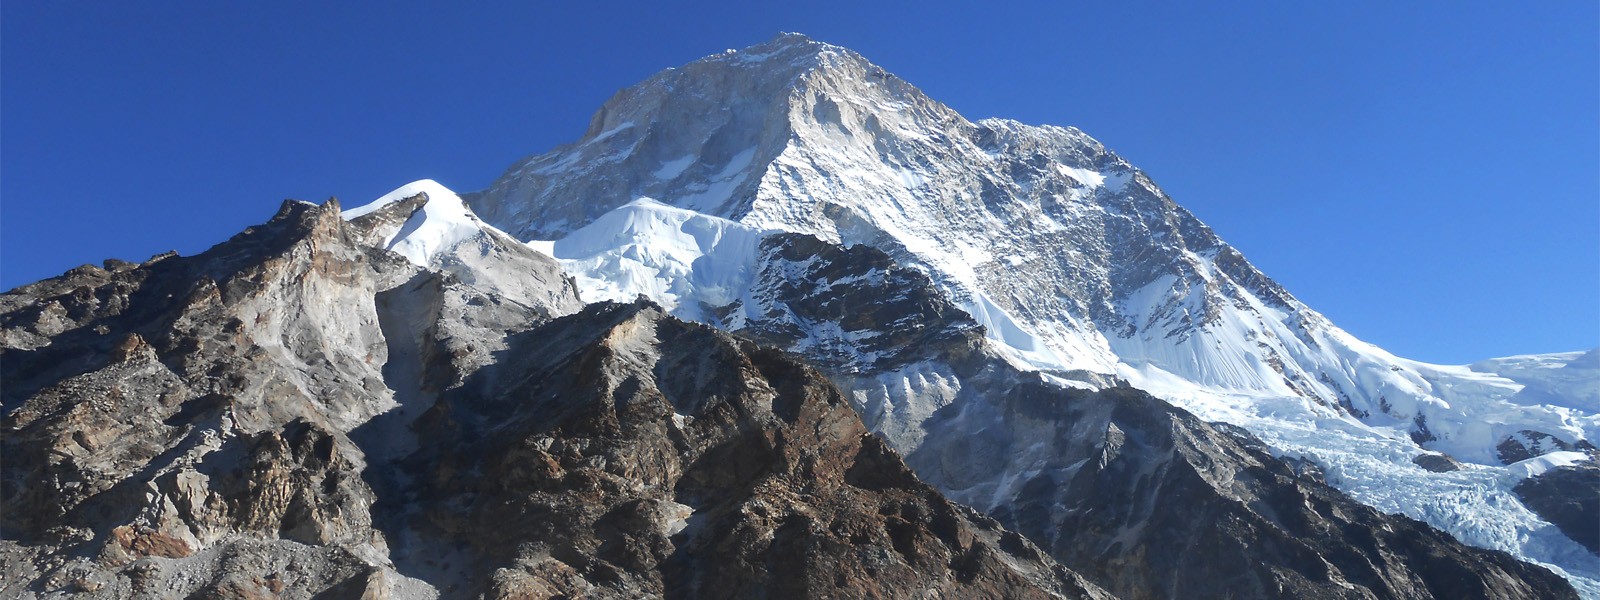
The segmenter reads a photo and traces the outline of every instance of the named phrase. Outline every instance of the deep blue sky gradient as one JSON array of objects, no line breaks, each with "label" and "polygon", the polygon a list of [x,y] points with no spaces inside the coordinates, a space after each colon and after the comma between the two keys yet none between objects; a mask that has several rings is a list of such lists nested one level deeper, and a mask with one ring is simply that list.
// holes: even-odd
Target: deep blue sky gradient
[{"label": "deep blue sky gradient", "polygon": [[431,177],[461,192],[485,187],[516,159],[576,139],[606,97],[658,70],[790,30],[853,48],[966,115],[1078,126],[1150,173],[1166,190],[1295,294],[1358,336],[1409,358],[1452,364],[1510,354],[1583,349],[1600,344],[1600,2],[1245,2],[1221,7],[1184,3],[1043,2],[1038,4],[809,2],[777,8],[749,3],[239,3],[103,3],[9,0],[0,9],[0,287],[9,288],[108,257],[138,260],[168,249],[194,254],[271,215],[282,198],[338,198],[355,206],[414,179]]}]

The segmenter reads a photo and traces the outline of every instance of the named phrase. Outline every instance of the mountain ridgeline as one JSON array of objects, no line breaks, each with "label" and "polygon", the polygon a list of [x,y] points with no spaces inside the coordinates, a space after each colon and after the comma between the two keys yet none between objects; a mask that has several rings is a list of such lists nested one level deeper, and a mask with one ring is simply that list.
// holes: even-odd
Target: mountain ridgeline
[{"label": "mountain ridgeline", "polygon": [[971,122],[853,52],[791,34],[665,71],[605,102],[581,141],[519,162],[487,190],[462,195],[421,180],[356,209],[288,200],[272,218],[200,254],[83,267],[0,295],[0,596],[20,598],[1125,598],[1572,598],[1598,595],[1593,500],[1596,360],[1582,354],[1512,358],[1459,369],[1402,360],[1350,337],[1267,278],[1138,170],[1080,131],[995,120]]}]

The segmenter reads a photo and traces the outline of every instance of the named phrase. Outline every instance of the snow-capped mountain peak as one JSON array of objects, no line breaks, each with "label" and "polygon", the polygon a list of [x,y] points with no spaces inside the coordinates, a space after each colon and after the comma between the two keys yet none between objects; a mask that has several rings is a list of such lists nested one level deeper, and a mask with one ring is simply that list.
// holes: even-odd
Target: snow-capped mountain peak
[{"label": "snow-capped mountain peak", "polygon": [[[1581,406],[1519,403],[1517,384],[1473,371],[1405,360],[1351,336],[1299,301],[1163,192],[1150,177],[1075,127],[1030,126],[1001,118],[970,121],[854,52],[794,35],[660,72],[605,102],[582,140],[518,162],[488,189],[465,198],[485,220],[561,258],[592,299],[643,293],[686,317],[738,330],[785,312],[741,286],[763,261],[759,239],[773,232],[801,233],[844,248],[861,244],[885,253],[896,264],[923,272],[941,295],[980,325],[991,349],[1015,366],[1094,386],[1121,379],[1207,418],[1245,425],[1286,453],[1332,461],[1351,444],[1377,444],[1407,473],[1425,448],[1481,465],[1500,465],[1552,450],[1573,449],[1600,435],[1600,415]],[[874,381],[885,389],[918,390],[925,372],[894,372]],[[1528,534],[1507,530],[1479,537],[1507,549]],[[1348,470],[1348,488],[1389,485]],[[1429,518],[1455,532],[1477,516]],[[839,332],[814,331],[829,340],[795,346],[839,348]],[[1406,501],[1378,494],[1366,497],[1377,505],[1401,509]],[[914,431],[916,423],[886,422],[884,429]],[[1411,499],[1433,494],[1424,486],[1402,492]],[[923,419],[920,408],[888,418]],[[935,408],[944,400],[899,399]],[[709,238],[689,231],[703,226],[719,233]]]},{"label": "snow-capped mountain peak", "polygon": [[350,220],[373,213],[397,203],[421,196],[423,200],[419,209],[407,215],[407,219],[398,227],[387,231],[383,247],[403,256],[413,263],[425,267],[438,255],[463,241],[481,233],[486,226],[466,206],[461,197],[444,186],[430,179],[423,179],[400,187],[363,206],[342,211],[343,218]]}]

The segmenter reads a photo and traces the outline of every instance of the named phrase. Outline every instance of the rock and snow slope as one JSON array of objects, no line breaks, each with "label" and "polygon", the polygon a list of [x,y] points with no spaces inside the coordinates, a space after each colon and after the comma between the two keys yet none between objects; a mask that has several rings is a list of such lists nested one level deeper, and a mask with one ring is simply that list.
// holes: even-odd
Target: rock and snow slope
[{"label": "rock and snow slope", "polygon": [[[581,281],[587,300],[647,295],[683,316],[741,331],[782,312],[750,287],[763,260],[756,240],[775,231],[809,234],[827,243],[870,246],[927,275],[945,298],[982,325],[991,345],[1014,365],[1094,387],[1119,378],[1207,418],[1244,425],[1282,453],[1310,457],[1327,466],[1333,483],[1379,508],[1424,519],[1467,540],[1600,578],[1591,556],[1515,501],[1500,465],[1552,450],[1584,450],[1600,431],[1590,385],[1599,369],[1577,356],[1492,361],[1469,368],[1431,365],[1401,359],[1346,333],[1289,294],[1165,194],[1146,175],[1079,130],[995,120],[972,122],[850,51],[787,33],[765,44],[709,57],[656,75],[608,100],[580,141],[517,163],[489,189],[465,198],[484,219],[556,256]],[[898,395],[936,409],[953,384],[937,372],[902,370],[869,373]],[[1462,471],[1434,475],[1410,462],[1425,449],[1445,452],[1470,464]],[[844,332],[813,325],[793,347],[838,346]],[[915,439],[923,409],[885,423]]]},{"label": "rock and snow slope", "polygon": [[[790,34],[763,45],[710,57],[657,75],[607,101],[580,142],[524,160],[469,202],[484,219],[525,240],[558,240],[555,255],[582,239],[584,257],[607,253],[593,244],[646,214],[672,207],[743,224],[740,236],[771,230],[805,233],[846,245],[865,243],[926,270],[1021,366],[1116,375],[1152,389],[1174,380],[1187,389],[1263,398],[1300,397],[1358,416],[1366,423],[1412,434],[1426,446],[1476,463],[1497,464],[1496,445],[1528,429],[1571,443],[1600,435],[1594,407],[1512,401],[1504,386],[1464,371],[1406,361],[1352,337],[1298,301],[1160,191],[1147,176],[1078,130],[994,120],[971,122],[850,51]],[[733,251],[694,258],[720,282],[690,304],[652,292],[707,275],[660,269],[660,283],[641,281],[627,258],[573,266],[607,295],[642,292],[668,300],[693,317],[704,306],[728,306],[740,292],[725,286],[750,264],[749,252]],[[635,253],[654,244],[632,243]]]},{"label": "rock and snow slope", "polygon": [[[142,264],[111,260],[0,294],[0,504],[0,598],[351,598],[417,600],[434,598],[869,597],[1112,598],[1017,535],[923,484],[875,437],[824,376],[783,354],[668,315],[646,303],[584,307],[554,261],[478,224],[447,189],[424,181],[341,217],[338,205],[288,201],[274,218],[194,257],[159,256]],[[1492,556],[1520,590],[1565,590],[1550,574]]]}]

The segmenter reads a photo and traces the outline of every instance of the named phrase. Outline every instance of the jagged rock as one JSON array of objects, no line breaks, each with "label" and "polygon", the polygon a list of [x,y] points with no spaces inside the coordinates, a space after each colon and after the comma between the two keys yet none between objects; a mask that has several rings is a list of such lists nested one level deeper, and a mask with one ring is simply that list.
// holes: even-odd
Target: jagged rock
[{"label": "jagged rock", "polygon": [[[1131,387],[1099,391],[1065,390],[1045,384],[1037,377],[1002,377],[1000,382],[972,384],[991,390],[984,400],[957,401],[934,416],[923,444],[909,456],[909,463],[943,489],[969,489],[954,497],[976,503],[1009,527],[1037,541],[1063,563],[1123,598],[1245,597],[1526,598],[1577,597],[1565,581],[1548,570],[1516,560],[1506,553],[1468,547],[1422,522],[1369,509],[1266,451],[1265,445],[1238,428],[1218,429]],[[1030,473],[1007,490],[978,477],[984,472]],[[984,504],[985,497],[1009,498],[1005,503]]]},{"label": "jagged rock", "polygon": [[1010,597],[1106,597],[1017,537],[1005,543],[998,525],[944,499],[918,480],[895,454],[870,435],[838,391],[822,375],[782,355],[664,315],[654,306],[601,304],[516,337],[501,360],[447,395],[418,424],[425,436],[463,441],[426,447],[406,462],[416,469],[423,514],[437,545],[470,548],[459,569],[489,597]]},{"label": "jagged rock", "polygon": [[807,344],[806,358],[837,372],[892,371],[917,360],[925,346],[975,342],[983,337],[980,326],[936,290],[925,273],[900,267],[885,253],[864,245],[846,248],[809,235],[778,233],[762,238],[751,292],[752,306],[738,306],[723,312],[742,309],[737,320],[724,317],[722,325],[752,338],[784,348]]},{"label": "jagged rock", "polygon": [[[192,258],[166,254],[136,266],[86,267],[0,295],[0,398],[5,408],[0,519],[9,554],[26,567],[6,584],[13,595],[51,592],[66,571],[59,557],[81,555],[72,576],[105,597],[124,597],[148,585],[217,597],[248,597],[263,590],[256,580],[273,573],[237,570],[293,562],[307,569],[291,587],[309,593],[342,585],[354,568],[382,583],[373,594],[427,586],[401,577],[379,577],[391,567],[386,537],[373,523],[376,496],[367,478],[386,484],[380,473],[369,473],[374,451],[383,462],[399,436],[370,436],[374,424],[420,413],[429,397],[414,391],[422,383],[390,368],[391,348],[407,357],[443,351],[455,376],[472,371],[507,331],[524,329],[581,305],[555,263],[520,246],[472,248],[475,260],[501,261],[500,283],[527,290],[518,303],[496,299],[448,274],[429,274],[370,244],[370,225],[344,222],[337,201],[320,206],[290,201],[268,222]],[[206,556],[258,556],[250,561],[216,563],[218,579],[204,588],[190,571],[150,567],[172,559],[192,562]],[[396,340],[386,336],[387,315],[432,303],[429,320],[408,321]],[[418,279],[439,281],[428,293],[411,293]]]}]

